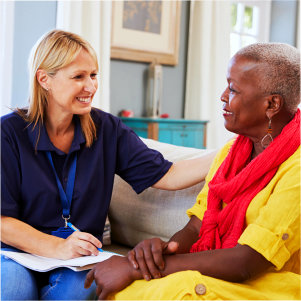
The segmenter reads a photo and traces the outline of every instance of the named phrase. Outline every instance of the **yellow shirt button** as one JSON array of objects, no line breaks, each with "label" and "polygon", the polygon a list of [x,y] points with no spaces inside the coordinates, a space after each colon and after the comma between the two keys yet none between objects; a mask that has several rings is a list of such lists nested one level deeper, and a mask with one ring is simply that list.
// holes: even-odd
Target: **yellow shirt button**
[{"label": "yellow shirt button", "polygon": [[197,284],[195,287],[195,290],[196,294],[200,295],[204,295],[206,293],[206,289],[205,285],[201,284]]},{"label": "yellow shirt button", "polygon": [[290,236],[286,233],[285,232],[282,236],[282,240],[287,240],[289,237]]}]

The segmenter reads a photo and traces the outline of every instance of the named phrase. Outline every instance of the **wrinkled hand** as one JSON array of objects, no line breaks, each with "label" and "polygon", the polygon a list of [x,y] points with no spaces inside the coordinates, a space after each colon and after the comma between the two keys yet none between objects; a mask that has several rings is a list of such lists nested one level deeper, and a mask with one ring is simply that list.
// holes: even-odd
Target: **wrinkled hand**
[{"label": "wrinkled hand", "polygon": [[58,240],[58,243],[56,249],[57,254],[57,258],[64,260],[74,258],[86,255],[98,255],[100,251],[96,249],[102,247],[102,243],[95,237],[91,234],[84,232],[76,231],[70,235],[67,239],[62,239]]},{"label": "wrinkled hand", "polygon": [[85,288],[89,288],[94,280],[97,286],[96,294],[97,294],[99,300],[107,299],[110,295],[116,293],[125,288],[129,285],[135,280],[141,278],[140,274],[132,268],[126,257],[117,256],[113,256],[108,259],[95,265],[89,273],[87,274],[85,282]]},{"label": "wrinkled hand", "polygon": [[161,278],[160,270],[163,270],[165,265],[163,257],[164,254],[172,254],[176,252],[178,248],[178,243],[173,241],[169,242],[165,242],[158,238],[154,238],[146,240],[139,243],[133,250],[129,251],[127,256],[129,261],[135,269],[140,269],[144,279],[148,281],[152,278]]}]

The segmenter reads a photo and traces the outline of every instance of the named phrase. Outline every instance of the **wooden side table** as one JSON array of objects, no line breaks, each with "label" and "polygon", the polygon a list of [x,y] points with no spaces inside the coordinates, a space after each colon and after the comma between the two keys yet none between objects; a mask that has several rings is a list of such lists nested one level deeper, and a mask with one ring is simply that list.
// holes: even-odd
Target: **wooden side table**
[{"label": "wooden side table", "polygon": [[171,144],[182,146],[200,148],[206,148],[206,128],[208,121],[191,120],[177,119],[153,118],[135,118],[121,117],[121,120],[128,126],[134,130],[137,135],[144,138],[148,138]]}]

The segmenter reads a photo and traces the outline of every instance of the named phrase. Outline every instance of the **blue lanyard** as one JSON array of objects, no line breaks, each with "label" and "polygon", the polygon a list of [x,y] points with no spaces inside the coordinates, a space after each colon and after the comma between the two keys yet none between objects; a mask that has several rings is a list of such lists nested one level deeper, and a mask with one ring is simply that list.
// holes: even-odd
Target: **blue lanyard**
[{"label": "blue lanyard", "polygon": [[77,161],[77,157],[76,153],[73,160],[72,160],[70,168],[68,173],[68,177],[66,189],[66,194],[58,176],[56,172],[52,158],[51,152],[47,150],[46,154],[51,165],[56,178],[56,180],[63,209],[63,217],[65,220],[65,226],[67,225],[67,221],[70,217],[70,211],[71,205],[74,186],[76,170]]}]

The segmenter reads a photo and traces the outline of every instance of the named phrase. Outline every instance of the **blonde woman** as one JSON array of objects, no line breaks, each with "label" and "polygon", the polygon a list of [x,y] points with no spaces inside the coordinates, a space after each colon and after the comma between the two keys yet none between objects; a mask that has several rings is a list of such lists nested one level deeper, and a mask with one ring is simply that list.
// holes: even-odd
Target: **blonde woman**
[{"label": "blonde woman", "polygon": [[[32,58],[30,62],[30,88],[29,107],[1,117],[1,249],[23,251],[43,256],[61,259],[68,259],[85,255],[98,254],[101,243],[105,221],[109,207],[115,172],[130,184],[138,194],[150,186],[171,190],[184,188],[194,184],[201,180],[200,169],[201,159],[184,161],[174,164],[164,159],[160,153],[150,149],[126,126],[116,117],[92,107],[92,101],[98,86],[97,80],[98,66],[96,55],[91,46],[78,35],[60,30],[53,30],[42,37],[32,51]],[[82,300],[95,298],[95,284],[88,289],[84,289],[85,272],[76,272],[63,268],[44,273],[34,272],[2,256],[2,283],[1,287],[2,299],[53,299],[78,299]],[[75,232],[66,226],[68,221],[82,231]]]}]

